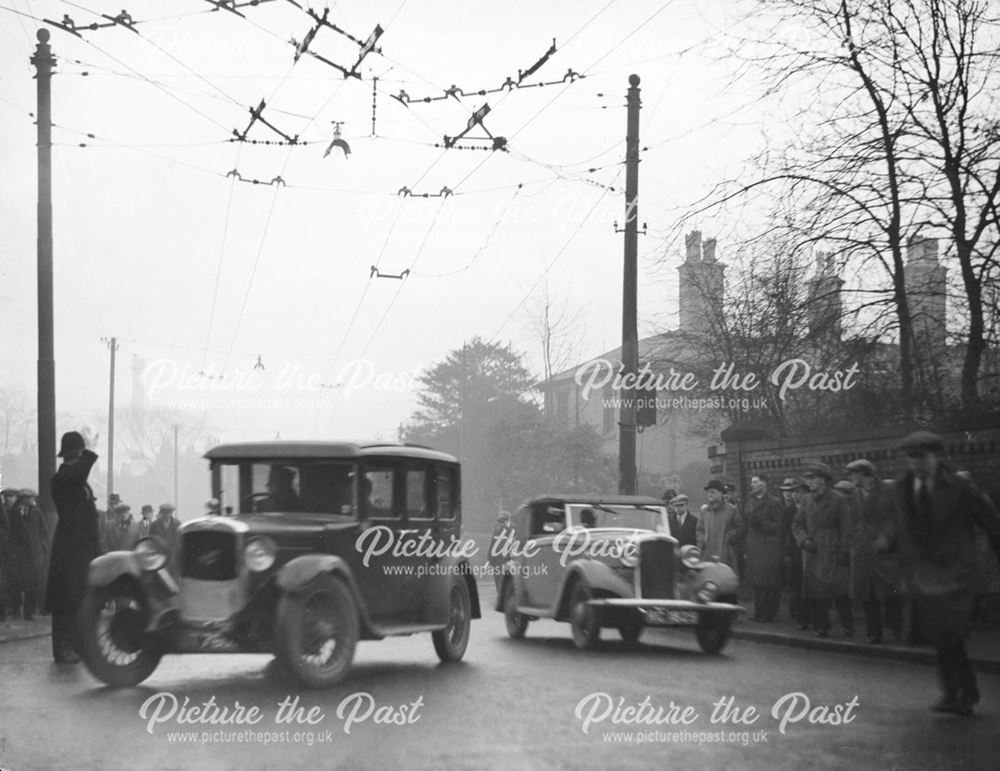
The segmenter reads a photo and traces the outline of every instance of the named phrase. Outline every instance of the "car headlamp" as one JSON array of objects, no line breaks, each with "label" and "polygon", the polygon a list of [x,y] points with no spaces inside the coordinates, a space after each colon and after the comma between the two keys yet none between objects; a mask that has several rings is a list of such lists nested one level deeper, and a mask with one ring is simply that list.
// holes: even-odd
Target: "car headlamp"
[{"label": "car headlamp", "polygon": [[273,566],[277,553],[277,546],[273,540],[265,536],[251,539],[244,548],[244,562],[252,572],[262,572]]},{"label": "car headlamp", "polygon": [[157,537],[147,537],[139,540],[135,547],[135,552],[140,569],[146,572],[153,572],[162,568],[167,562],[167,554],[165,549]]},{"label": "car headlamp", "polygon": [[638,543],[634,540],[629,540],[623,544],[619,558],[622,565],[626,567],[633,568],[637,566],[639,562],[639,550]]},{"label": "car headlamp", "polygon": [[698,601],[705,603],[711,602],[715,599],[718,589],[718,585],[712,581],[706,581],[696,594]]},{"label": "car headlamp", "polygon": [[702,553],[701,549],[694,545],[689,544],[684,546],[680,550],[680,558],[683,565],[687,568],[692,569],[697,567],[702,562]]}]

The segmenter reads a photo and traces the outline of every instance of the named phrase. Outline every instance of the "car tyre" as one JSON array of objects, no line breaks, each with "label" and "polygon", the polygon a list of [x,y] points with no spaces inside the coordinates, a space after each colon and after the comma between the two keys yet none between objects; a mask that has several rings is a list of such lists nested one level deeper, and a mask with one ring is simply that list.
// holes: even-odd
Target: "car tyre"
[{"label": "car tyre", "polygon": [[[699,613],[697,625],[695,631],[697,640],[703,652],[713,655],[721,653],[728,641],[732,624],[735,618],[735,613],[723,611],[704,611]],[[737,602],[735,597],[718,598],[720,602]]]},{"label": "car tyre", "polygon": [[351,666],[359,634],[360,625],[357,604],[351,591],[342,580],[330,575],[323,575],[298,592],[284,594],[278,603],[277,616],[276,653],[280,662],[295,679],[309,688],[322,688],[332,686],[343,680]]},{"label": "car tyre", "polygon": [[587,603],[592,599],[593,595],[589,587],[582,581],[578,581],[573,587],[570,602],[570,621],[574,643],[578,649],[585,650],[593,649],[598,644],[600,637],[600,627],[597,622],[595,611]]},{"label": "car tyre", "polygon": [[432,633],[432,638],[435,650],[441,662],[456,662],[462,660],[470,638],[471,626],[471,600],[469,590],[464,578],[458,576],[452,584],[449,597],[449,621],[448,626],[441,630]]},{"label": "car tyre", "polygon": [[115,688],[134,687],[148,678],[156,668],[163,655],[162,649],[144,633],[149,617],[149,610],[142,590],[133,580],[119,579],[108,586],[87,588],[77,619],[79,626],[82,658],[87,668],[96,678]]},{"label": "car tyre", "polygon": [[628,645],[632,646],[638,644],[640,638],[645,627],[639,622],[635,621],[631,621],[618,626],[618,630],[622,640]]},{"label": "car tyre", "polygon": [[516,608],[516,593],[513,581],[511,580],[504,585],[504,595],[503,608],[504,612],[506,629],[509,636],[514,639],[520,639],[525,636],[529,621],[529,617],[518,612]]}]

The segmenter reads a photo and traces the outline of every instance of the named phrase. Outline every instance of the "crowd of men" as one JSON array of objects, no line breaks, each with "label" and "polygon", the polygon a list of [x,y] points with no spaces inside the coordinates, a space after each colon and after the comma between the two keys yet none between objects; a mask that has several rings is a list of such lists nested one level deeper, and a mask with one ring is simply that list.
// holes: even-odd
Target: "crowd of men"
[{"label": "crowd of men", "polygon": [[927,642],[937,648],[943,697],[934,710],[968,716],[980,697],[963,640],[981,608],[984,597],[1000,592],[1000,515],[987,495],[975,487],[970,474],[946,465],[941,437],[923,430],[907,436],[899,446],[908,468],[894,479],[882,480],[874,463],[861,457],[847,464],[841,480],[827,463],[810,463],[800,477],[786,478],[779,485],[762,472],[750,477],[750,498],[740,506],[734,487],[714,479],[704,487],[707,502],[694,514],[689,496],[666,490],[671,532],[681,545],[696,544],[707,557],[716,557],[737,568],[743,581],[753,588],[755,622],[770,623],[778,617],[782,589],[788,593],[788,611],[800,630],[811,630],[819,638],[830,636],[832,608],[845,638],[855,636],[854,607],[861,604],[868,643],[881,644],[888,628],[896,641]]},{"label": "crowd of men", "polygon": [[[33,490],[9,487],[0,491],[0,623],[9,618],[31,620],[37,615],[46,615],[44,603],[52,533],[37,502],[38,493]],[[179,521],[175,518],[175,507],[168,503],[162,504],[156,516],[152,505],[142,505],[140,518],[135,520],[129,504],[122,502],[120,496],[113,494],[106,512],[99,512],[99,545],[101,553],[133,549],[140,538],[158,535],[173,553],[178,536]]]}]

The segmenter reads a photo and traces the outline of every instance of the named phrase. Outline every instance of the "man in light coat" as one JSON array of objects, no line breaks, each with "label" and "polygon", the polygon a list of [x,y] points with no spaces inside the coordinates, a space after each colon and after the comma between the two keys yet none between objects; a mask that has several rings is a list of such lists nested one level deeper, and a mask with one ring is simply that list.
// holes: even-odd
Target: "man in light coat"
[{"label": "man in light coat", "polygon": [[803,476],[811,491],[803,497],[802,503],[793,523],[793,532],[803,554],[804,590],[812,608],[813,626],[818,637],[825,638],[829,636],[830,625],[829,614],[831,604],[835,604],[846,637],[854,636],[853,621],[848,593],[848,573],[851,517],[849,504],[841,494],[833,489],[833,472],[826,463],[809,464]]},{"label": "man in light coat", "polygon": [[696,542],[707,560],[717,556],[723,562],[735,570],[737,565],[737,557],[735,545],[743,539],[743,524],[736,507],[724,500],[724,483],[712,479],[704,488],[708,502],[700,507],[696,530]]}]

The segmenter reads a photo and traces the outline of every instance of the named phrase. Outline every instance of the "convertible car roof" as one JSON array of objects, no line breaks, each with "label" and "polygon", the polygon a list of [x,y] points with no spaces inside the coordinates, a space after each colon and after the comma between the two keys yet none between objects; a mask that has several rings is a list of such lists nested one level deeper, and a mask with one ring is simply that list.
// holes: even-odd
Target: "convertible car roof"
[{"label": "convertible car roof", "polygon": [[587,504],[626,505],[662,506],[666,505],[662,500],[648,496],[609,494],[555,494],[537,496],[527,500],[525,505],[530,505],[542,503],[547,504]]},{"label": "convertible car roof", "polygon": [[353,459],[372,456],[394,456],[456,463],[457,459],[453,456],[419,445],[367,441],[345,441],[335,442],[313,441],[264,441],[224,444],[211,449],[203,456],[208,459],[243,460],[340,459]]}]

